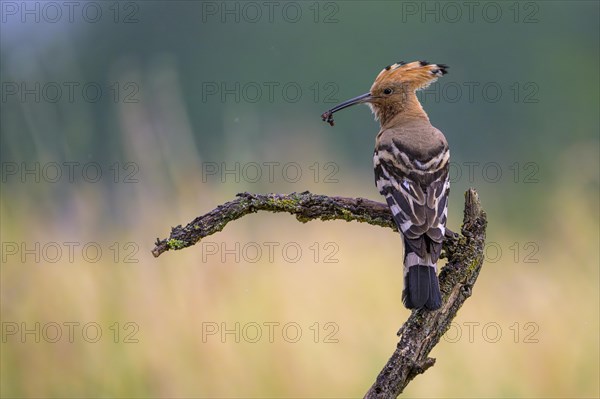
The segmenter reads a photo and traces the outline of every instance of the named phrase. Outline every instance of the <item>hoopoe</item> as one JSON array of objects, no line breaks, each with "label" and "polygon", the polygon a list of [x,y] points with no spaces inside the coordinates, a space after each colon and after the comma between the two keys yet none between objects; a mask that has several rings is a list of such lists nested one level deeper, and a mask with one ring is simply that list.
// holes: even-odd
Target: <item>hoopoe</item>
[{"label": "hoopoe", "polygon": [[380,130],[376,137],[374,156],[375,182],[379,191],[385,198],[404,241],[404,278],[405,282],[402,299],[406,308],[435,310],[441,307],[441,296],[437,275],[437,265],[446,231],[447,212],[449,189],[449,149],[447,141],[442,132],[432,126],[416,95],[416,91],[426,87],[446,73],[447,66],[443,64],[430,64],[424,60],[408,63],[398,62],[383,69],[376,78],[369,92],[344,102],[324,113],[321,118],[333,126],[333,113],[353,105],[367,103],[380,123]]}]

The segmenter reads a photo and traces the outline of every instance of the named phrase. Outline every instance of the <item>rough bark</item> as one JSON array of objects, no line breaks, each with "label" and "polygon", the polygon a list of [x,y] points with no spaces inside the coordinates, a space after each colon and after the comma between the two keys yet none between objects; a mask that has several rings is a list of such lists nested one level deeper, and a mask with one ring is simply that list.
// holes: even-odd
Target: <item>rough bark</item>
[{"label": "rough bark", "polygon": [[180,225],[173,228],[168,239],[157,239],[152,254],[156,257],[169,250],[178,250],[194,245],[203,238],[220,231],[230,222],[257,211],[286,212],[296,215],[297,219],[304,223],[314,219],[329,220],[341,219],[349,221],[358,221],[390,228],[397,230],[387,205],[370,200],[361,198],[330,197],[322,195],[316,195],[309,192],[286,194],[260,194],[242,193],[238,194],[236,199],[219,206],[211,212],[196,218],[184,227]]},{"label": "rough bark", "polygon": [[[486,231],[486,216],[475,190],[471,189],[465,193],[464,217],[461,234],[447,233],[442,256],[448,259],[447,265],[442,268],[439,278],[443,301],[442,307],[437,311],[414,310],[398,333],[400,339],[394,352],[367,393],[365,398],[395,398],[401,393],[411,380],[435,364],[435,360],[427,356],[450,326],[459,309],[471,293],[482,266]],[[229,222],[258,211],[283,212],[294,214],[299,221],[306,222],[314,219],[357,221],[397,230],[387,205],[362,198],[331,197],[304,192],[286,195],[280,194],[269,194],[263,195],[246,193],[238,194],[237,198],[218,207],[212,211],[195,219],[184,227],[173,227],[169,239],[157,239],[152,254],[156,257],[169,250],[177,250],[194,245],[203,238],[222,230]]]}]

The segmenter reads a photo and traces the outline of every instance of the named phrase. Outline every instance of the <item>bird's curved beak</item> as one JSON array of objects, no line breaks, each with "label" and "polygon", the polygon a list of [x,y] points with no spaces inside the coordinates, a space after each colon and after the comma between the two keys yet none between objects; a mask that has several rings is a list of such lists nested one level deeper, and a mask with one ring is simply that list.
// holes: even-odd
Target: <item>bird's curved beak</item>
[{"label": "bird's curved beak", "polygon": [[327,111],[321,115],[323,121],[327,122],[332,126],[334,125],[333,114],[338,111],[356,104],[367,103],[372,99],[371,93],[366,93],[356,97],[343,102],[339,104]]}]

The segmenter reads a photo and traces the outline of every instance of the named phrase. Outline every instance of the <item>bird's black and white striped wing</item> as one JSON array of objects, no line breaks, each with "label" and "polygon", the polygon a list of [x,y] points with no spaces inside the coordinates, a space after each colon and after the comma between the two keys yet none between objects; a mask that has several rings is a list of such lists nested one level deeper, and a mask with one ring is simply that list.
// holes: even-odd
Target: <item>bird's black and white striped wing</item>
[{"label": "bird's black and white striped wing", "polygon": [[424,260],[429,253],[431,263],[435,264],[440,255],[445,233],[449,188],[448,163],[440,169],[430,173],[426,172],[416,173],[398,173],[401,169],[394,165],[389,165],[390,161],[379,157],[375,153],[375,180],[380,193],[384,195],[399,229],[404,235],[407,253],[412,252]]}]

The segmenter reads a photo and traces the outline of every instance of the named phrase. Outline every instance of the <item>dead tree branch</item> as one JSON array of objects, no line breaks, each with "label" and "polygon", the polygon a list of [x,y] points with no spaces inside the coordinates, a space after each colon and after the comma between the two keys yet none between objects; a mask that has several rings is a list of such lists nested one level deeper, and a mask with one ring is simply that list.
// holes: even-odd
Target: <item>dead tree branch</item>
[{"label": "dead tree branch", "polygon": [[162,240],[158,239],[151,253],[156,257],[169,250],[176,250],[192,246],[203,238],[220,231],[230,222],[257,211],[286,212],[296,215],[297,219],[304,223],[314,219],[329,220],[341,219],[349,221],[358,221],[390,228],[397,230],[387,205],[370,200],[361,198],[331,197],[304,192],[285,195],[281,194],[262,194],[240,193],[237,198],[220,206],[208,213],[195,219],[184,227],[180,225],[172,229],[170,237]]},{"label": "dead tree branch", "polygon": [[[465,193],[464,217],[460,235],[448,234],[444,246],[444,257],[448,259],[447,265],[442,268],[439,278],[443,301],[441,309],[435,311],[415,310],[398,332],[400,339],[394,352],[365,396],[369,399],[397,398],[411,380],[435,364],[435,360],[427,356],[448,329],[459,309],[470,295],[482,267],[486,229],[486,216],[475,190],[471,189]],[[294,214],[299,221],[306,222],[314,219],[357,221],[397,230],[387,205],[362,198],[331,197],[304,192],[286,195],[278,194],[263,195],[246,193],[239,194],[237,198],[218,207],[212,211],[195,219],[184,227],[173,227],[169,239],[157,239],[152,254],[156,257],[169,250],[177,250],[194,245],[203,238],[222,230],[229,222],[258,211],[283,212]]]}]

